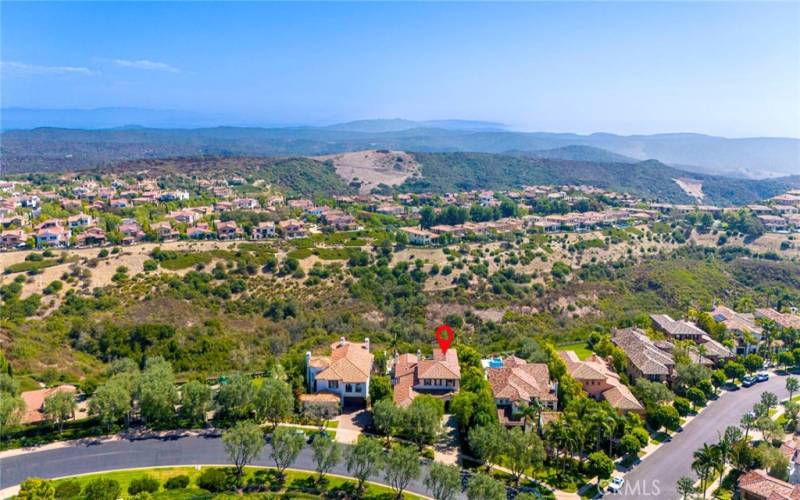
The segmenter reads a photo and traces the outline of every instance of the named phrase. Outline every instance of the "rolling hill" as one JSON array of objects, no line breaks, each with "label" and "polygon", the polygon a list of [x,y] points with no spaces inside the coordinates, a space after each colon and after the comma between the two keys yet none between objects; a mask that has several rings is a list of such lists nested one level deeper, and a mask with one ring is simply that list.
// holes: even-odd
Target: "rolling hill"
[{"label": "rolling hill", "polygon": [[0,134],[0,151],[4,172],[90,168],[110,161],[181,156],[308,156],[377,149],[428,152],[482,152],[594,161],[623,161],[619,156],[635,161],[652,159],[693,172],[757,178],[800,174],[800,140],[787,138],[757,138],[731,139],[695,134],[667,134],[622,136],[610,134],[593,134],[589,135],[517,132],[493,128],[491,123],[454,121],[415,122],[406,120],[367,120],[327,127],[258,128],[222,127],[194,129],[136,128],[91,130],[52,128],[6,131]]}]

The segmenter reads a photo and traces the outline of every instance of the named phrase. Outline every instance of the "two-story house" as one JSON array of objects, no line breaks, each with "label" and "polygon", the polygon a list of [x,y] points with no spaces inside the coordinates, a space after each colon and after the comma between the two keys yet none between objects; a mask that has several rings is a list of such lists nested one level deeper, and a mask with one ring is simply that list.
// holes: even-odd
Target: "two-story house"
[{"label": "two-story house", "polygon": [[393,362],[391,371],[394,397],[394,401],[398,406],[407,407],[418,394],[428,394],[438,397],[447,403],[450,399],[459,389],[461,375],[456,348],[448,349],[444,355],[437,346],[433,351],[433,355],[429,358],[423,358],[420,352],[396,356]]},{"label": "two-story house", "polygon": [[262,239],[274,237],[276,233],[275,223],[270,221],[259,222],[255,228],[254,226],[252,235],[254,239]]},{"label": "two-story house", "polygon": [[483,361],[486,377],[492,389],[498,411],[498,416],[501,423],[507,426],[522,425],[525,421],[521,410],[526,406],[538,403],[542,409],[556,410],[558,401],[557,394],[557,384],[550,381],[548,366],[543,363],[528,363],[524,360],[513,356],[503,358],[493,358]]},{"label": "two-story house", "polygon": [[306,372],[307,390],[311,393],[328,393],[338,395],[342,405],[364,405],[369,394],[369,387],[374,357],[370,352],[370,346],[369,339],[365,339],[363,343],[349,342],[343,336],[339,341],[331,345],[331,354],[327,356],[312,356],[310,352],[306,352]]}]

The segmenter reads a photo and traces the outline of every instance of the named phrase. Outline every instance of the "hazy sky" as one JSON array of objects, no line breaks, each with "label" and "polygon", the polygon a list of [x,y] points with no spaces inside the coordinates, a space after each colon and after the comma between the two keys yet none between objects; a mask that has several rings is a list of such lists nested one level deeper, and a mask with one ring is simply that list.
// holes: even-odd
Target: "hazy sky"
[{"label": "hazy sky", "polygon": [[521,130],[634,133],[688,131],[736,137],[762,135],[800,137],[800,3],[426,3],[15,3],[2,1],[1,95],[3,107],[63,108],[138,107],[224,114],[232,120],[265,123],[322,123],[375,117],[422,119],[455,118],[501,121]]}]

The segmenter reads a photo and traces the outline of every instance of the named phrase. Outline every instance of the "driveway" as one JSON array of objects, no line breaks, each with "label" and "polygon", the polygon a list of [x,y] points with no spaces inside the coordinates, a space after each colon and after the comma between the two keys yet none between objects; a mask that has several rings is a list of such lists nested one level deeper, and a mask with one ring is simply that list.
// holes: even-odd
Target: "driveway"
[{"label": "driveway", "polygon": [[[15,486],[30,476],[51,478],[118,469],[181,465],[210,464],[229,465],[230,461],[225,452],[219,436],[186,436],[179,437],[105,441],[95,444],[84,444],[22,454],[4,458],[0,462],[0,490]],[[306,446],[291,468],[314,471],[313,455],[310,447]],[[420,478],[409,485],[408,491],[427,496],[428,492],[421,480],[428,474],[424,465]],[[267,444],[262,452],[252,465],[275,466],[270,457],[270,448]],[[336,474],[350,476],[342,462],[330,472]],[[382,474],[369,479],[383,484]]]},{"label": "driveway", "polygon": [[781,400],[788,398],[788,393],[785,389],[785,376],[772,375],[768,381],[735,391],[725,393],[712,403],[686,426],[683,432],[675,434],[671,442],[666,443],[646,458],[625,476],[626,483],[621,493],[607,496],[614,499],[639,500],[646,498],[676,500],[680,498],[675,489],[677,480],[684,475],[695,477],[691,469],[693,453],[705,443],[714,444],[727,426],[738,425],[741,416],[750,410],[755,403],[759,401],[762,393],[767,391],[775,393]]}]

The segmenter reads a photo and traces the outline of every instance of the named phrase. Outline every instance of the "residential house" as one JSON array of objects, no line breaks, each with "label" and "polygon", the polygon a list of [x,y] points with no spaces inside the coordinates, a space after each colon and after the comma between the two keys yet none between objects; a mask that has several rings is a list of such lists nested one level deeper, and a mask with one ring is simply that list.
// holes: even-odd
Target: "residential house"
[{"label": "residential house", "polygon": [[174,211],[170,213],[169,217],[179,223],[186,224],[190,225],[194,223],[197,218],[197,214],[190,210],[181,210],[179,211]]},{"label": "residential house", "polygon": [[763,329],[757,325],[753,314],[745,313],[738,313],[725,306],[717,305],[711,310],[711,316],[718,322],[723,323],[727,330],[731,332],[736,336],[737,344],[737,354],[748,354],[756,352],[762,339]]},{"label": "residential house", "polygon": [[423,229],[412,227],[404,227],[400,230],[406,234],[410,243],[416,245],[430,245],[437,237],[436,233]]},{"label": "residential house", "polygon": [[145,238],[145,234],[140,224],[133,219],[124,219],[118,228],[119,232],[123,234],[122,244],[128,245],[142,240]]},{"label": "residential house", "polygon": [[242,229],[238,227],[236,221],[231,220],[229,221],[216,221],[217,233],[218,239],[223,240],[228,240],[240,238],[242,237]]},{"label": "residential house", "polygon": [[767,231],[772,232],[783,232],[787,231],[789,226],[789,222],[784,218],[780,216],[774,215],[759,215],[758,218],[763,224]]},{"label": "residential house", "polygon": [[151,224],[151,230],[155,232],[161,240],[166,241],[178,239],[179,235],[178,231],[173,229],[169,222],[165,221],[162,221]]},{"label": "residential house", "polygon": [[88,228],[76,236],[77,244],[80,246],[103,245],[108,241],[105,232],[97,226],[93,226]]},{"label": "residential house", "polygon": [[781,313],[770,308],[760,308],[755,311],[754,316],[758,319],[764,319],[772,321],[784,329],[791,329],[800,330],[800,315],[795,311],[791,313]]},{"label": "residential house", "polygon": [[354,404],[359,406],[365,403],[369,394],[369,384],[371,376],[374,357],[370,352],[370,346],[369,339],[365,339],[363,343],[348,342],[343,336],[339,341],[331,345],[331,354],[327,356],[312,356],[310,352],[306,352],[306,370],[307,390],[311,393],[328,393],[338,395],[342,405]]},{"label": "residential house", "polygon": [[792,436],[780,446],[780,452],[786,457],[789,463],[789,482],[792,484],[796,484],[800,483],[800,437]]},{"label": "residential house", "polygon": [[275,227],[275,223],[271,221],[263,221],[253,228],[252,237],[255,239],[263,239],[267,238],[274,237],[276,233]]},{"label": "residential house", "polygon": [[26,243],[27,235],[23,230],[19,229],[12,229],[8,230],[5,230],[0,233],[0,246],[7,248],[16,248]]},{"label": "residential house", "polygon": [[758,469],[746,473],[740,476],[737,483],[739,496],[740,500],[795,500],[800,499],[800,485],[794,485],[768,475],[766,471]]},{"label": "residential house", "polygon": [[37,248],[44,248],[65,247],[69,245],[69,240],[71,236],[71,231],[60,226],[59,224],[55,226],[51,226],[41,227],[36,233],[35,237]]},{"label": "residential house", "polygon": [[43,421],[45,418],[43,411],[44,403],[47,397],[59,392],[65,392],[73,395],[77,393],[77,388],[72,385],[61,385],[56,387],[22,392],[20,396],[24,403],[25,408],[20,421],[24,424],[29,424]]},{"label": "residential house", "polygon": [[260,204],[256,199],[250,198],[239,198],[232,201],[233,205],[236,210],[256,210],[260,208]]},{"label": "residential house", "polygon": [[280,221],[278,225],[283,236],[283,237],[288,239],[301,238],[306,236],[305,222],[295,219],[290,219],[288,220]]},{"label": "residential house", "polygon": [[627,371],[632,380],[643,378],[653,381],[670,382],[675,364],[672,355],[659,348],[644,332],[636,328],[629,328],[615,331],[611,341],[625,352],[627,359]]},{"label": "residential house", "polygon": [[528,363],[524,360],[513,356],[504,358],[494,358],[483,361],[486,377],[492,389],[498,411],[498,416],[501,423],[508,426],[522,425],[524,422],[522,410],[525,406],[537,403],[543,409],[556,410],[558,401],[557,394],[557,384],[550,380],[548,366],[543,363]]},{"label": "residential house", "polygon": [[650,314],[655,329],[664,333],[674,339],[679,340],[691,340],[697,345],[700,352],[715,364],[721,361],[732,358],[734,355],[732,351],[725,346],[710,337],[705,331],[701,329],[695,324],[686,320],[674,320],[669,315],[663,314]]},{"label": "residential house", "polygon": [[443,354],[438,347],[434,347],[432,358],[423,358],[419,350],[416,355],[410,354],[396,355],[392,363],[391,372],[394,400],[397,405],[403,407],[410,405],[413,398],[420,394],[430,394],[447,402],[459,390],[461,374],[458,361],[457,350],[453,348],[449,349]]},{"label": "residential house", "polygon": [[558,354],[565,362],[568,371],[572,378],[581,383],[583,390],[592,398],[599,401],[606,400],[617,411],[621,414],[632,412],[639,414],[644,414],[644,408],[624,383],[620,379],[619,375],[610,367],[608,362],[595,354],[593,354],[584,360],[580,359],[574,351],[562,351]]},{"label": "residential house", "polygon": [[189,238],[196,239],[208,239],[212,237],[214,233],[211,230],[208,224],[202,223],[194,226],[188,229],[187,234]]},{"label": "residential house", "polygon": [[92,217],[86,214],[80,213],[81,214],[73,215],[69,216],[67,220],[69,229],[73,229],[81,227],[85,227],[91,225],[93,220]]}]

